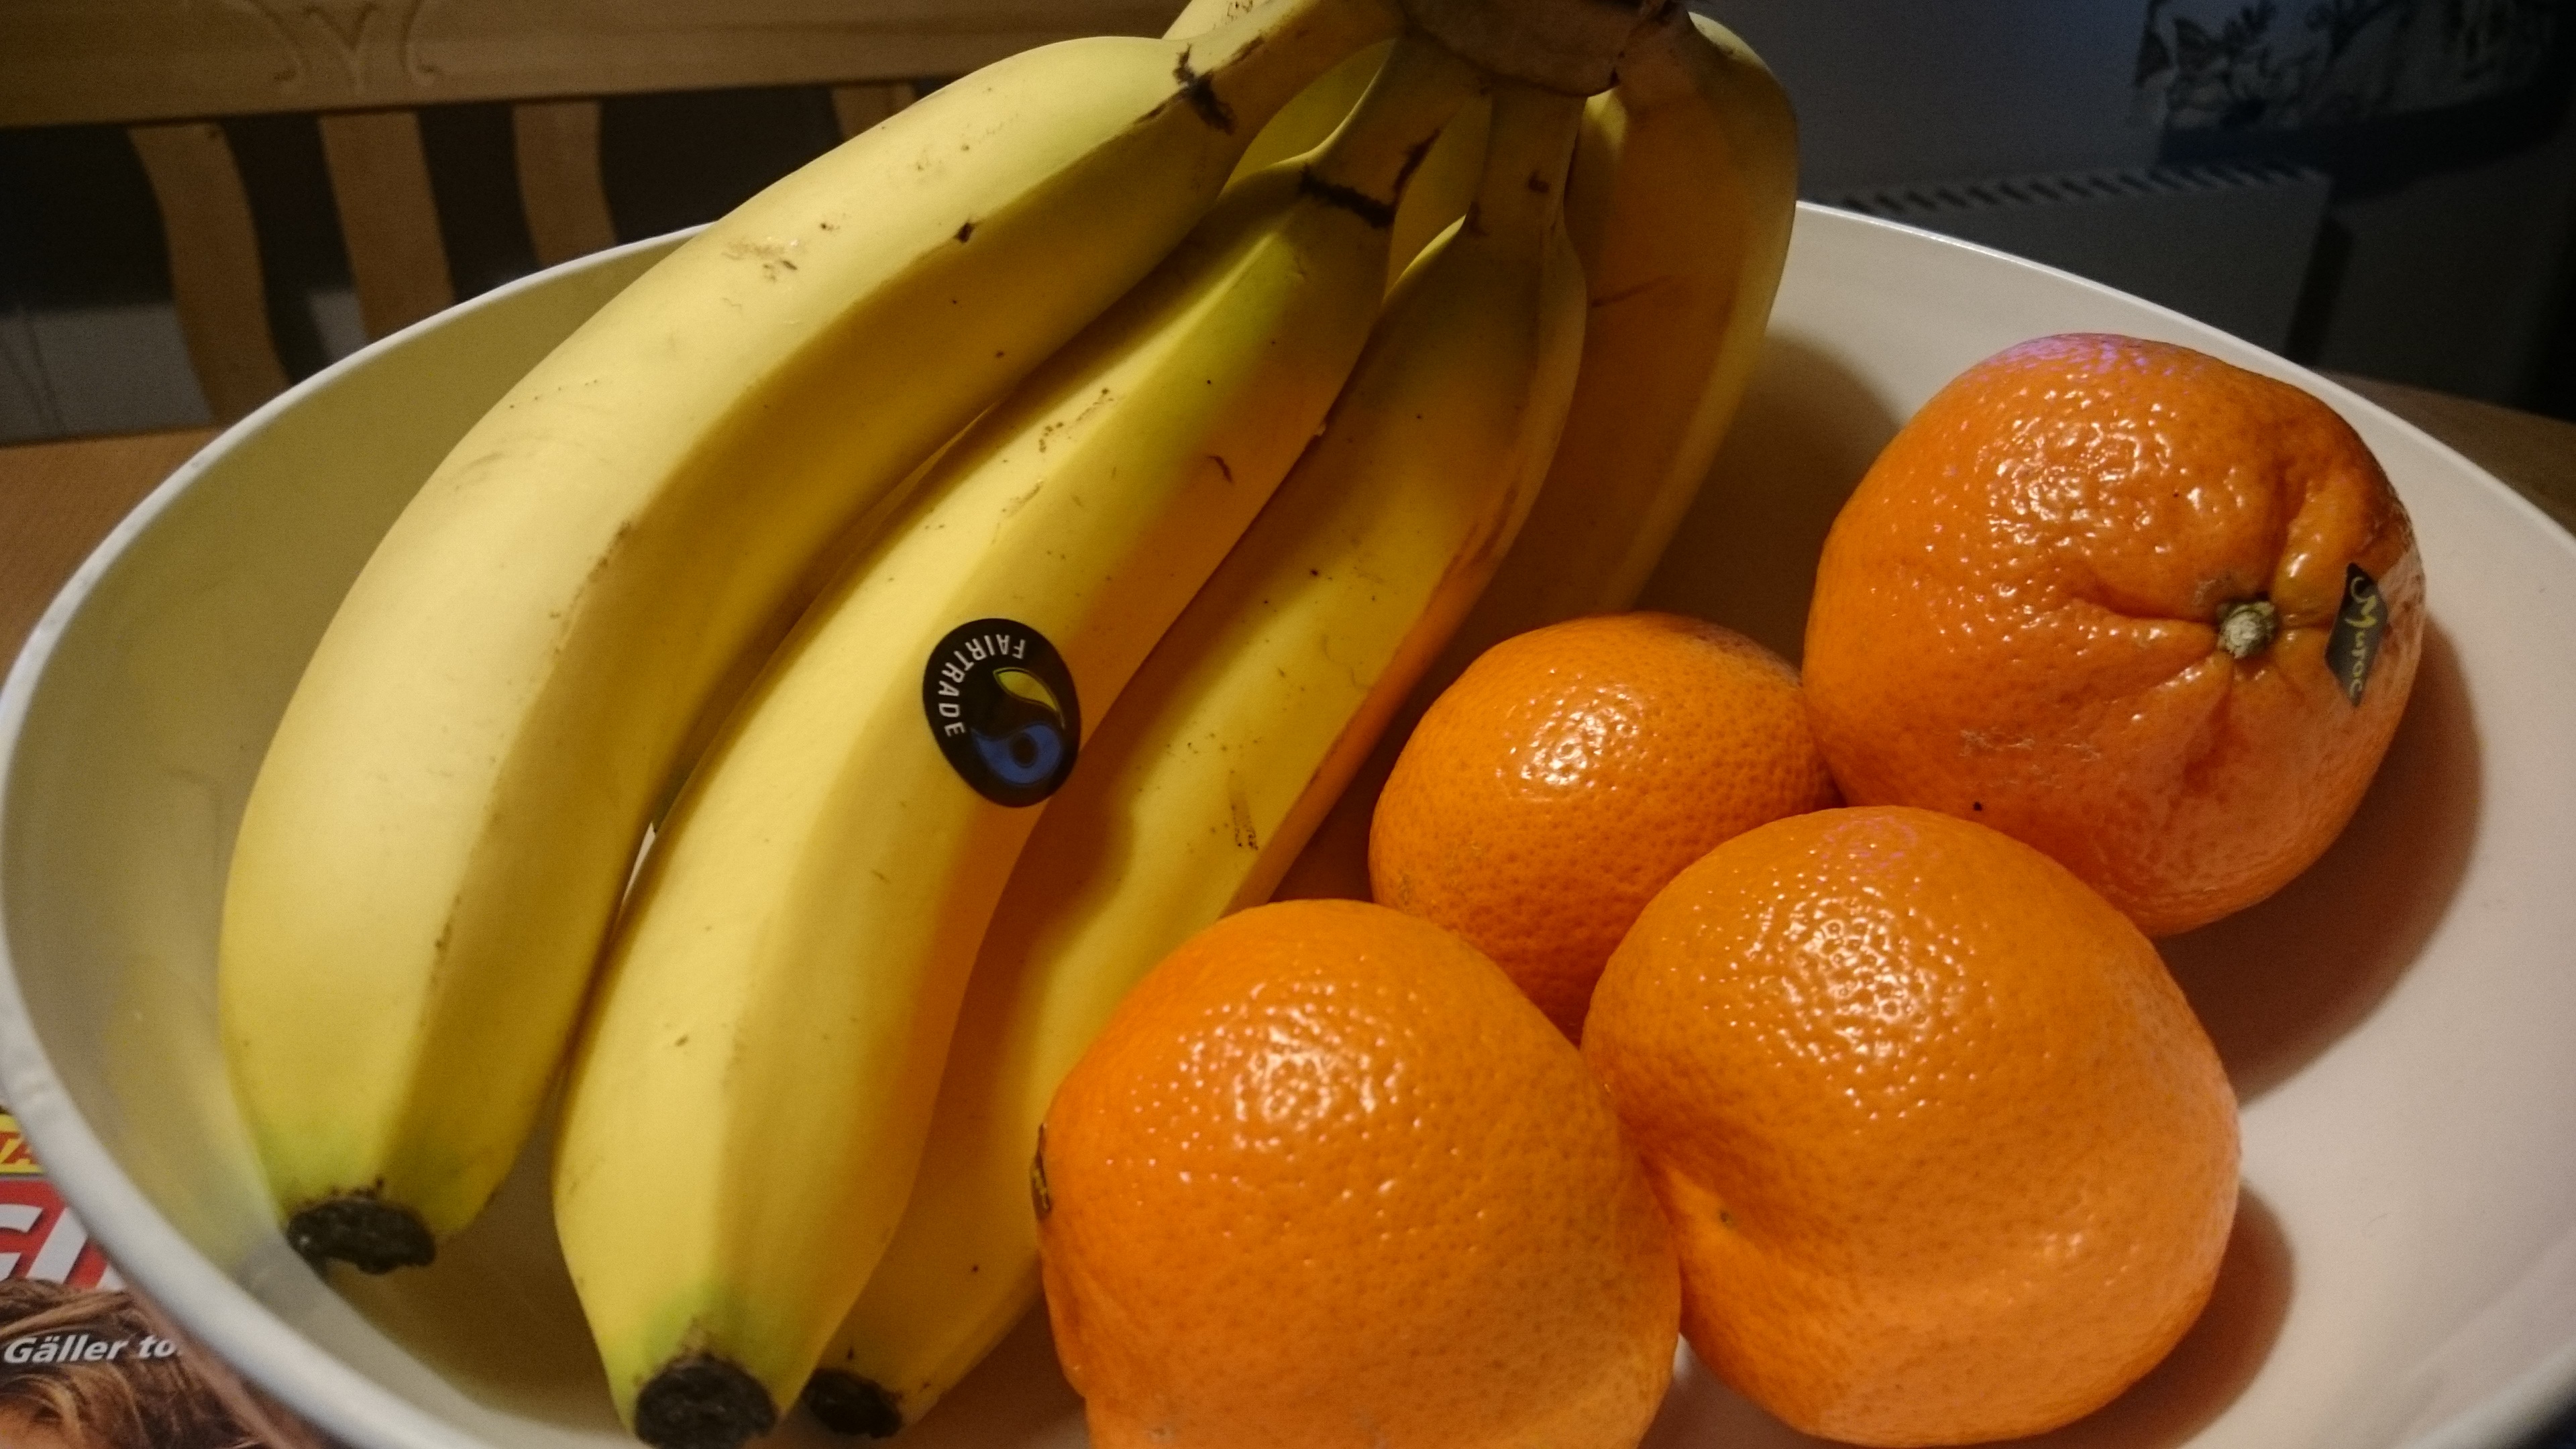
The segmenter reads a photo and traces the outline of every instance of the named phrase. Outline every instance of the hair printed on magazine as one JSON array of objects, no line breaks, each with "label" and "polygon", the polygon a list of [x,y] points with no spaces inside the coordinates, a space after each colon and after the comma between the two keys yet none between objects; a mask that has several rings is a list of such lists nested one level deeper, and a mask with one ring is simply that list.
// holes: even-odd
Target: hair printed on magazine
[{"label": "hair printed on magazine", "polygon": [[0,1281],[0,1443],[12,1449],[260,1449],[264,1442],[241,1426],[220,1396],[198,1378],[173,1341],[161,1335],[127,1292],[76,1288],[60,1283],[23,1278]]},{"label": "hair printed on magazine", "polygon": [[18,1122],[0,1106],[0,1449],[330,1449],[330,1441],[242,1381],[220,1361],[188,1340],[150,1301],[127,1287],[29,1153]]}]

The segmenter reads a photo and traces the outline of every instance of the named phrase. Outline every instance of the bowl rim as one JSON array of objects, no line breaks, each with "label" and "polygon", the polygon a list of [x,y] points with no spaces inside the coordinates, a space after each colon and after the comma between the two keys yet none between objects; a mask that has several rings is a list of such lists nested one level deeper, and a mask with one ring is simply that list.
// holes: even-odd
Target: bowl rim
[{"label": "bowl rim", "polygon": [[[8,931],[8,874],[0,868],[0,1098],[21,1124],[50,1180],[127,1280],[168,1313],[201,1347],[326,1434],[367,1449],[481,1449],[485,1441],[364,1373],[291,1325],[188,1241],[130,1178],[73,1101],[37,1032],[20,985]],[[678,244],[701,229],[694,227],[616,246],[516,278],[359,349],[284,391],[218,434],[140,501],[78,566],[33,626],[0,687],[0,867],[9,856],[8,813],[21,739],[34,698],[66,629],[121,558],[215,463],[284,414],[414,333],[588,269]],[[2357,411],[2444,456],[2533,526],[2555,537],[2576,565],[2576,537],[2533,502],[2428,433],[2331,377],[2233,337],[2178,311],[2062,269],[1903,223],[1800,200],[1794,229],[1898,232],[1910,244],[1959,249],[2152,311],[2173,328],[2267,360],[2272,372],[2325,397],[2349,419]],[[2569,1341],[2482,1400],[2405,1439],[2398,1449],[2516,1449],[2576,1402],[2576,1340]]]},{"label": "bowl rim", "polygon": [[[118,1271],[209,1353],[329,1435],[365,1449],[486,1449],[481,1440],[362,1372],[287,1322],[200,1251],[165,1218],[116,1160],[64,1086],[27,1008],[7,927],[9,881],[0,867],[0,1099],[21,1125],[49,1182],[108,1254]],[[33,626],[0,687],[0,863],[9,857],[9,812],[21,739],[37,691],[68,626],[121,558],[213,465],[285,414],[415,333],[586,270],[677,245],[704,228],[693,227],[608,248],[514,279],[372,342],[288,388],[218,434],[139,501],[80,563]]]}]

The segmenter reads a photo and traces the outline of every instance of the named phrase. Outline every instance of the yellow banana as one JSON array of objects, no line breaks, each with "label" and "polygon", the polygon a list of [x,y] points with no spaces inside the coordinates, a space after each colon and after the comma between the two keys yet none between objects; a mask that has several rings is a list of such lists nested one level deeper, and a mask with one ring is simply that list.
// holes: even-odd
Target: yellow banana
[{"label": "yellow banana", "polygon": [[1184,38],[1200,34],[1237,19],[1260,7],[1268,0],[1189,0],[1165,31],[1166,38]]},{"label": "yellow banana", "polygon": [[[1399,206],[1390,250],[1389,289],[1430,241],[1463,216],[1476,190],[1486,148],[1489,105],[1482,97],[1463,106],[1419,165]],[[1237,163],[1237,178],[1306,151],[1322,141],[1346,117],[1382,64],[1389,41],[1350,55],[1321,76],[1271,118]],[[1261,0],[1192,0],[1164,32],[1170,38],[1189,37],[1250,12]]]},{"label": "yellow banana", "polygon": [[1640,590],[1704,480],[1754,369],[1789,245],[1797,185],[1795,126],[1786,97],[1764,64],[1732,32],[1675,4],[1622,53],[1619,86],[1593,99],[1566,202],[1569,228],[1585,261],[1591,302],[1584,366],[1564,439],[1526,533],[1449,654],[1458,669],[1500,638],[1558,619],[1627,606]]},{"label": "yellow banana", "polygon": [[[1490,104],[1480,96],[1462,107],[1417,166],[1398,209],[1390,245],[1389,290],[1430,242],[1463,216],[1475,194],[1487,144]],[[1237,177],[1310,149],[1345,118],[1384,60],[1387,42],[1350,55],[1306,88],[1265,126],[1238,164]],[[1171,33],[1178,33],[1191,14],[1186,11]]]},{"label": "yellow banana", "polygon": [[[1235,179],[1306,152],[1326,137],[1346,118],[1381,67],[1392,41],[1358,50],[1327,71],[1279,111],[1247,147],[1234,172]],[[1406,205],[1414,204],[1417,199],[1409,189]],[[1457,126],[1455,119],[1443,134],[1451,134]]]},{"label": "yellow banana", "polygon": [[1396,216],[1390,250],[1390,291],[1425,248],[1463,217],[1476,197],[1488,145],[1491,120],[1491,100],[1480,98],[1464,106],[1421,161]]},{"label": "yellow banana", "polygon": [[1201,216],[1259,123],[1333,62],[1397,28],[1388,0],[1279,0],[1234,26],[1186,43],[1119,37],[1068,42],[1011,58],[944,89],[763,192],[643,275],[545,360],[460,442],[395,525],[344,600],[285,713],[251,792],[232,858],[222,923],[219,994],[229,1069],[291,1241],[305,1254],[378,1271],[421,1262],[482,1206],[523,1144],[567,1040],[644,827],[701,730],[811,592],[823,548],[1004,391],[1144,275]]},{"label": "yellow banana", "polygon": [[1405,274],[1322,435],[1122,695],[1022,853],[971,975],[921,1172],[891,1245],[809,1384],[806,1403],[829,1428],[884,1436],[917,1418],[984,1355],[1034,1299],[1038,1273],[1026,1178],[1035,1131],[1054,1088],[1130,984],[1178,943],[1228,910],[1260,901],[1479,590],[1537,491],[1572,392],[1585,306],[1581,271],[1559,221],[1563,172],[1581,116],[1581,101],[1516,86],[1493,98],[1493,139],[1470,217]]},{"label": "yellow banana", "polygon": [[1796,194],[1796,130],[1785,95],[1763,63],[1730,31],[1674,3],[1637,34],[1620,60],[1618,85],[1590,100],[1566,196],[1567,226],[1583,259],[1591,301],[1580,374],[1561,445],[1527,524],[1478,603],[1280,886],[1281,895],[1369,897],[1365,841],[1375,798],[1414,719],[1476,656],[1504,638],[1560,619],[1629,607],[1701,486],[1756,363],[1788,245]]},{"label": "yellow banana", "polygon": [[[919,1159],[942,1062],[975,948],[1037,811],[1079,758],[1082,714],[1103,711],[1244,529],[1322,423],[1378,311],[1390,219],[1412,154],[1481,81],[1466,64],[1429,44],[1401,44],[1349,124],[1307,160],[1263,171],[1231,190],[1171,259],[952,445],[906,509],[799,623],[684,788],[634,889],[571,1070],[554,1174],[557,1230],[620,1410],[643,1439],[667,1449],[727,1448],[769,1427],[802,1385],[892,1233]],[[693,1161],[673,1171],[672,1142],[686,1142]]]}]

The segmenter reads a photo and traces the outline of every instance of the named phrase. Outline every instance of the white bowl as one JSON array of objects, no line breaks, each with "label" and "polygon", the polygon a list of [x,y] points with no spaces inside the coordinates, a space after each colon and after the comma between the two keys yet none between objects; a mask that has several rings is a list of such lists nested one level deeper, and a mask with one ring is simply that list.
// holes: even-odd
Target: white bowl
[{"label": "white bowl", "polygon": [[[2509,1449],[2576,1389],[2576,827],[2576,541],[2465,461],[2353,394],[2188,319],[2067,275],[1902,227],[1804,209],[1764,364],[1711,488],[1662,565],[1650,601],[1733,622],[1794,655],[1813,557],[1835,506],[1903,416],[1965,365],[2035,334],[2098,329],[2176,340],[2308,386],[2354,421],[2413,509],[2427,563],[2433,630],[2409,716],[2360,815],[2327,859],[2278,898],[2168,948],[2244,1095],[2246,1204],[2213,1307],[2170,1360],[2121,1401],[2048,1443],[2264,1449]],[[456,435],[558,338],[671,242],[595,256],[476,300],[348,359],[225,434],[129,516],[54,602],[0,693],[0,1085],[60,1186],[124,1270],[210,1347],[329,1432],[365,1449],[621,1444],[531,1173],[428,1271],[326,1287],[275,1232],[217,1059],[211,949],[228,844],[252,772],[307,653],[376,538]],[[985,1449],[1081,1443],[1079,1415],[1035,1317],[906,1442]],[[1802,1443],[1686,1364],[1652,1446]],[[799,1417],[782,1437],[833,1443]]]}]

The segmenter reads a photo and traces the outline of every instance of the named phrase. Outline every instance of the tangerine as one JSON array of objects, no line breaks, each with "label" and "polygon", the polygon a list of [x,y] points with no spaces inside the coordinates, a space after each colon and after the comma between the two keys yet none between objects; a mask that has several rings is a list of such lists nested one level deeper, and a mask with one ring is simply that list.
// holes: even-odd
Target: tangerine
[{"label": "tangerine", "polygon": [[1226,918],[1176,949],[1134,990],[1058,1090],[1044,1122],[1037,1171],[1042,1274],[1059,1356],[1101,1449],[1328,1449],[1402,1444],[1407,1449],[1625,1449],[1643,1435],[1669,1382],[1678,1324],[1678,1279],[1669,1232],[1608,1104],[1575,1050],[1472,948],[1431,924],[1365,902],[1306,900],[1265,905]]},{"label": "tangerine", "polygon": [[1511,637],[1479,656],[1430,707],[1407,740],[1375,808],[1367,854],[1375,900],[1448,927],[1493,958],[1569,1037],[1578,1037],[1595,979],[1637,912],[1675,874],[1724,839],[1769,820],[1835,803],[1834,786],[1809,728],[1795,670],[1768,649],[1720,625],[1665,613],[1639,612],[1574,619]]},{"label": "tangerine", "polygon": [[2232,1091],[2213,1048],[2146,937],[2097,894],[2039,851],[1981,826],[1909,807],[1856,807],[1781,819],[1722,844],[1655,896],[1613,958],[1598,988],[1582,1048],[1642,1153],[1681,1250],[1685,1338],[1717,1375],[1800,1431],[1867,1445],[1952,1445],[2036,1433],[2091,1412],[2143,1374],[2177,1342],[2210,1295],[2237,1201],[2238,1136]]},{"label": "tangerine", "polygon": [[2111,335],[2062,335],[2023,343],[1969,369],[1926,404],[1881,454],[1833,524],[1819,565],[1802,664],[1816,735],[1849,801],[1920,805],[1991,824],[2052,854],[2158,937],[2207,923],[2271,894],[2320,856],[2352,814],[2391,738],[2416,673],[2424,616],[2422,570],[2409,520],[2380,467],[2350,426],[2309,393],[2180,346]]}]

